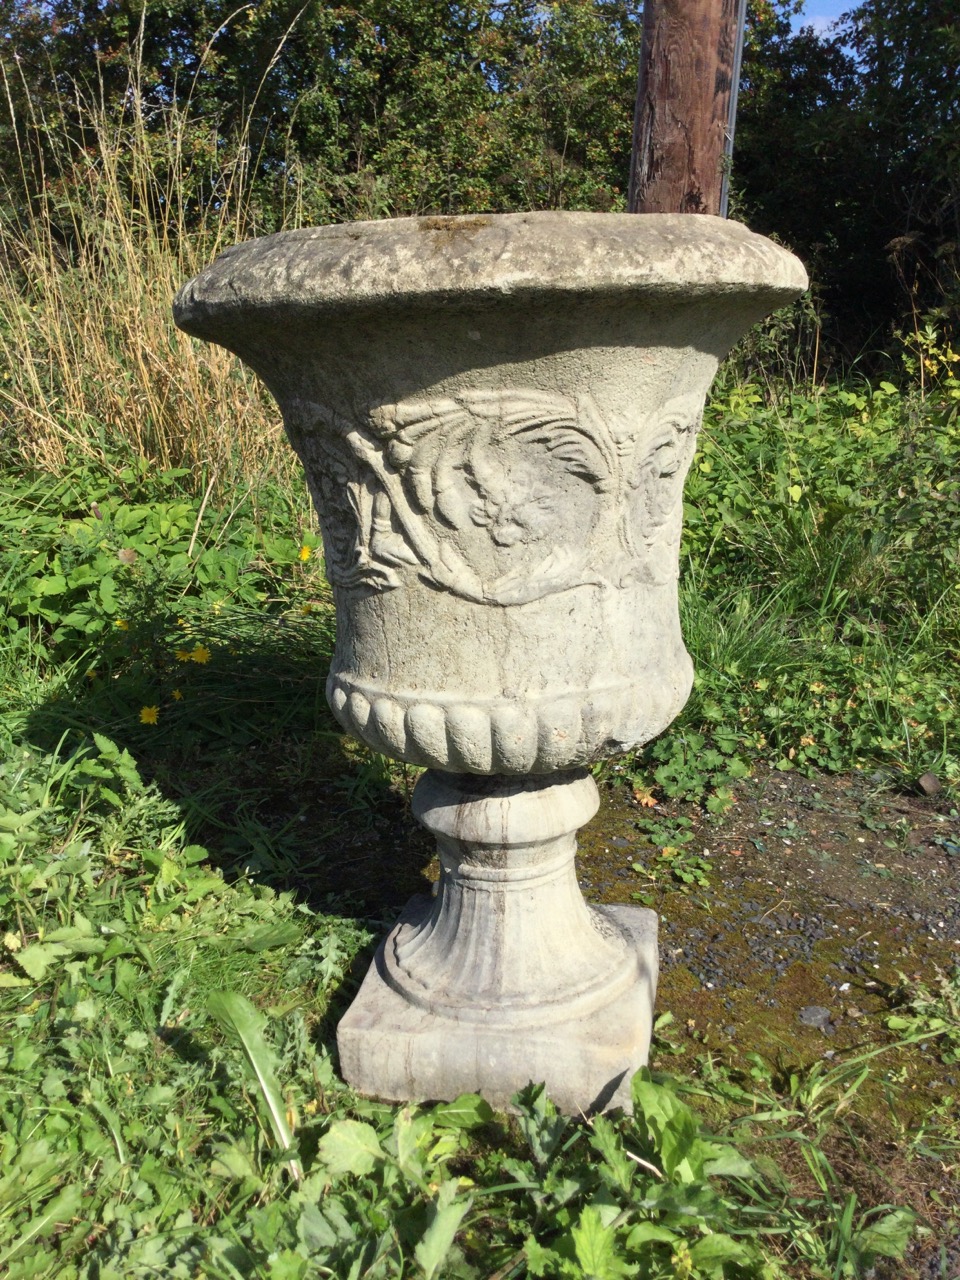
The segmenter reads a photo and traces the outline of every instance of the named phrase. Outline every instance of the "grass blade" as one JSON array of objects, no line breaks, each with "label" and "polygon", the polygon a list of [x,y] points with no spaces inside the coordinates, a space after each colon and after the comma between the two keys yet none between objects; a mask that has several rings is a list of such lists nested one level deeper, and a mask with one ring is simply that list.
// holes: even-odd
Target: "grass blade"
[{"label": "grass blade", "polygon": [[[226,1034],[239,1043],[249,1067],[257,1083],[274,1139],[282,1149],[289,1150],[293,1145],[293,1136],[286,1121],[285,1106],[275,1071],[275,1055],[268,1045],[263,1033],[265,1018],[248,999],[237,993],[228,991],[213,993],[208,1001],[207,1008]],[[288,1166],[292,1177],[298,1184],[303,1178],[303,1169],[298,1159],[291,1159]]]}]

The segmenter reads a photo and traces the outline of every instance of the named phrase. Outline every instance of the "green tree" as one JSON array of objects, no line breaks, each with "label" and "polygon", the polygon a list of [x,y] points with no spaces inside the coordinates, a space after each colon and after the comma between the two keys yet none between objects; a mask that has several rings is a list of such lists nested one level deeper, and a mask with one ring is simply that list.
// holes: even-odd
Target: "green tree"
[{"label": "green tree", "polygon": [[872,171],[876,176],[872,202],[882,210],[886,252],[914,311],[940,310],[943,318],[956,322],[960,315],[960,6],[954,0],[868,0],[842,18],[837,38],[850,48],[858,69],[858,106]]},{"label": "green tree", "polygon": [[957,246],[960,241],[960,77],[960,10],[954,0],[869,0],[843,17],[834,32],[819,36],[809,27],[793,33],[786,11],[774,15],[757,7],[745,60],[734,164],[734,183],[742,216],[759,231],[778,234],[805,258],[828,311],[828,336],[851,357],[866,345],[887,346],[891,331],[906,315],[936,308],[957,319]]},{"label": "green tree", "polygon": [[[630,127],[639,39],[638,5],[630,0],[579,0],[545,5],[523,0],[479,0],[461,5],[442,0],[359,0],[351,6],[257,0],[241,8],[215,1],[60,0],[31,6],[0,0],[0,33],[4,64],[19,129],[41,120],[31,136],[34,146],[52,131],[60,144],[65,131],[83,149],[87,103],[103,103],[119,117],[134,110],[159,123],[176,102],[195,121],[195,134],[243,142],[256,172],[265,223],[282,221],[292,181],[303,197],[298,216],[316,221],[422,212],[448,213],[545,207],[618,207],[629,162]],[[62,149],[48,148],[42,158],[48,174]]]}]

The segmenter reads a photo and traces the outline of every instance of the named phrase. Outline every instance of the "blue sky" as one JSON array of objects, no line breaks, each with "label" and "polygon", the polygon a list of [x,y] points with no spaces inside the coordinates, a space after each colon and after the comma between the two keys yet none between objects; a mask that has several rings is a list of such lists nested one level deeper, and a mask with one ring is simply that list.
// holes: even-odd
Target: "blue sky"
[{"label": "blue sky", "polygon": [[856,7],[857,0],[808,0],[804,7],[804,12],[793,20],[794,29],[807,25],[812,26],[818,32],[826,29],[843,13]]}]

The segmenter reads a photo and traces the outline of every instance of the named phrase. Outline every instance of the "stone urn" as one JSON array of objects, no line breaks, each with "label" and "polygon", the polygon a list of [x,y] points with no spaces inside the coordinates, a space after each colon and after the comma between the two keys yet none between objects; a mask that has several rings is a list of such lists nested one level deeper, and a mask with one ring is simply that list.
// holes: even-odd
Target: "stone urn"
[{"label": "stone urn", "polygon": [[413,899],[383,944],[337,1032],[342,1073],[360,1092],[394,1100],[444,1099],[475,1090],[500,1106],[529,1081],[544,1081],[557,1104],[569,1112],[629,1104],[629,1076],[647,1060],[657,973],[656,915],[642,908],[588,906],[575,874],[576,832],[598,809],[591,763],[641,746],[668,726],[688,697],[693,670],[679,630],[677,587],[683,480],[692,458],[705,396],[720,359],[751,324],[801,293],[807,278],[796,257],[740,225],[708,216],[546,213],[425,218],[330,226],[280,234],[230,248],[177,294],[174,317],[185,331],[231,349],[258,373],[278,401],[319,511],[327,574],[337,602],[337,641],[326,694],[341,726],[377,751],[426,769],[414,790],[414,813],[438,841],[442,873],[435,897]]}]

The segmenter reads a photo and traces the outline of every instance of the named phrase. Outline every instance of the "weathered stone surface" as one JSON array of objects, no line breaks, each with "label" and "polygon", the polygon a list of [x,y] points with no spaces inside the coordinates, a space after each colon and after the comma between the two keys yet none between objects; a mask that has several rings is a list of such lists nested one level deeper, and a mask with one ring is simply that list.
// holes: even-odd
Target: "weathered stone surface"
[{"label": "weathered stone surface", "polygon": [[[566,1114],[632,1107],[629,1082],[636,1069],[647,1063],[651,1033],[657,954],[656,913],[643,908],[610,906],[599,909],[633,942],[642,979],[619,994],[604,1009],[566,1019],[558,1008],[553,1022],[504,1028],[477,1022],[466,1026],[408,1003],[383,979],[381,950],[363,982],[356,1000],[337,1028],[341,1073],[361,1093],[393,1101],[452,1099],[465,1092],[480,1092],[493,1106],[509,1109],[511,1096],[529,1082],[546,1084],[549,1098]],[[427,901],[411,901],[398,926],[414,926]],[[382,948],[391,946],[392,933]]]},{"label": "weathered stone surface", "polygon": [[676,583],[683,481],[693,453],[703,400],[719,359],[751,322],[798,293],[806,279],[795,257],[737,224],[701,217],[544,213],[461,219],[425,218],[329,227],[279,235],[230,249],[177,295],[176,318],[181,327],[234,349],[259,372],[276,396],[316,498],[338,613],[338,641],[327,694],[341,724],[375,749],[412,763],[457,772],[523,774],[569,769],[648,741],[670,723],[687,697],[693,673],[678,628]]},{"label": "weathered stone surface", "polygon": [[720,358],[750,324],[803,290],[807,277],[793,255],[736,224],[701,216],[541,213],[467,218],[425,218],[329,227],[280,235],[230,249],[179,292],[174,313],[183,329],[237,351],[263,378],[276,397],[316,500],[337,608],[337,645],[326,692],[339,723],[376,750],[430,769],[415,790],[416,812],[438,839],[443,872],[436,900],[414,902],[382,948],[339,1032],[342,1070],[357,1089],[393,1099],[447,1097],[476,1088],[503,1106],[527,1080],[544,1081],[564,1109],[629,1104],[628,1076],[648,1055],[657,967],[655,915],[636,908],[587,908],[574,875],[575,830],[596,811],[596,788],[580,766],[649,741],[672,720],[688,695],[693,671],[680,634],[676,587],[684,478],[692,458],[704,399]]},{"label": "weathered stone surface", "polygon": [[437,838],[443,870],[436,898],[414,898],[378,952],[358,996],[337,1029],[341,1067],[347,1079],[362,1092],[391,1099],[447,1099],[475,1090],[502,1107],[528,1082],[547,1081],[550,1096],[565,1109],[630,1105],[629,1078],[648,1058],[658,966],[656,913],[642,908],[591,908],[584,902],[575,877],[575,831],[595,814],[599,798],[591,775],[581,772],[524,780],[426,773],[414,792],[414,812]]}]

